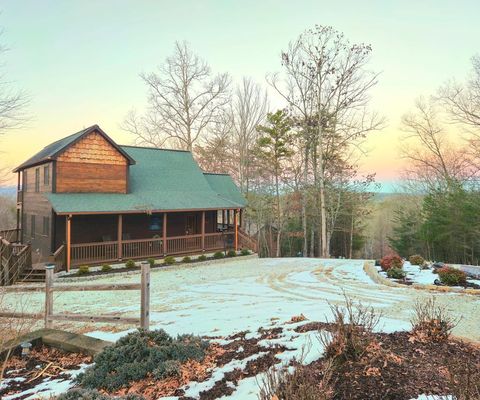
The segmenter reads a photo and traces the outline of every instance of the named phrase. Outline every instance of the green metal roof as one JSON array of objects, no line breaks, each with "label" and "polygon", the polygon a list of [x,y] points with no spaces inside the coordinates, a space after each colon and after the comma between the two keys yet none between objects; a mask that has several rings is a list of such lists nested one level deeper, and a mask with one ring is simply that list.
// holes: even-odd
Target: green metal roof
[{"label": "green metal roof", "polygon": [[84,136],[94,131],[99,132],[109,142],[127,158],[130,164],[134,163],[134,160],[127,155],[98,125],[93,125],[78,132],[57,141],[47,146],[39,152],[16,168],[13,172],[17,172],[25,168],[40,164],[46,161],[53,159],[74,143]]},{"label": "green metal roof", "polygon": [[190,152],[173,150],[120,146],[137,164],[130,166],[129,184],[131,193],[125,194],[79,193],[51,193],[47,195],[56,213],[86,213],[148,211],[238,208],[243,208],[246,204],[245,200],[229,175],[204,174],[195,161]]}]

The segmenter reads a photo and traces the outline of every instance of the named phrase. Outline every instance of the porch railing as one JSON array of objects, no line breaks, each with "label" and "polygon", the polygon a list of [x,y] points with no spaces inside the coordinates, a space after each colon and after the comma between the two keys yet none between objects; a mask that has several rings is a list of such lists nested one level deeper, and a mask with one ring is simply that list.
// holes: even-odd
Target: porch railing
[{"label": "porch railing", "polygon": [[[115,241],[75,244],[71,244],[71,265],[74,266],[114,262],[120,259],[126,260],[131,259],[142,259],[158,257],[162,257],[165,255],[176,255],[198,253],[205,251],[210,251],[227,250],[234,247],[234,233],[228,232],[210,233],[205,234],[203,238],[201,234],[185,236],[167,237],[165,244],[163,238],[130,240],[123,240],[121,243],[121,251],[119,251],[119,243]],[[248,235],[239,233],[239,244],[249,248],[255,251],[254,243],[246,242]],[[240,239],[243,235],[245,239]]]},{"label": "porch railing", "polygon": [[11,243],[14,242],[16,242],[20,235],[20,230],[18,229],[9,229],[7,230],[0,230],[0,238],[2,238],[6,240]]},{"label": "porch railing", "polygon": [[27,269],[32,267],[32,262],[31,245],[22,245],[10,243],[9,241],[4,238],[0,238],[0,286],[6,286],[11,285],[18,281],[23,272]]},{"label": "porch railing", "polygon": [[122,241],[122,257],[125,259],[130,259],[142,257],[149,258],[147,257],[163,256],[163,240],[158,238],[156,239],[129,240]]},{"label": "porch railing", "polygon": [[71,255],[72,265],[78,265],[92,263],[109,262],[118,260],[118,243],[115,241],[111,241],[107,242],[100,242],[77,244],[71,244]]}]

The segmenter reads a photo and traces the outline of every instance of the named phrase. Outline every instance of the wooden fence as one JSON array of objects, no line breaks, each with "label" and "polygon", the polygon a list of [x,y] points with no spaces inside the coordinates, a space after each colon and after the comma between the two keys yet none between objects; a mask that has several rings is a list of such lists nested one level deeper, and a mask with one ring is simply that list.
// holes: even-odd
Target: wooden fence
[{"label": "wooden fence", "polygon": [[[54,284],[54,265],[50,265],[46,267],[46,272],[45,287],[41,286],[13,286],[0,289],[0,293],[7,293],[32,292],[45,291],[45,308],[43,313],[0,312],[0,318],[44,319],[46,328],[51,328],[53,321],[97,322],[110,323],[135,324],[144,329],[149,329],[150,307],[150,264],[144,261],[141,265],[141,283],[137,284],[125,284],[63,285],[58,286]],[[119,290],[140,290],[141,294],[140,305],[140,318],[122,317],[114,315],[92,315],[73,313],[55,313],[53,292],[90,291],[117,291]]]}]

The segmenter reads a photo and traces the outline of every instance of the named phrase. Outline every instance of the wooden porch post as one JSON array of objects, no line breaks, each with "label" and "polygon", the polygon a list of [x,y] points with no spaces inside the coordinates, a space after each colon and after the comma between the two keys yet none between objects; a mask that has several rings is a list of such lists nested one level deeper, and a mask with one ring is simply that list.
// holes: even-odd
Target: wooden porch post
[{"label": "wooden porch post", "polygon": [[168,249],[167,248],[167,213],[164,213],[163,216],[163,251],[165,257],[167,254]]},{"label": "wooden porch post", "polygon": [[226,210],[227,227],[228,228],[230,224],[230,210]]},{"label": "wooden porch post", "polygon": [[71,264],[71,220],[72,216],[70,215],[66,217],[66,235],[67,255],[67,272],[71,271],[70,270]]},{"label": "wooden porch post", "polygon": [[234,210],[234,220],[235,238],[235,251],[238,251],[238,223],[237,225],[238,219],[238,210]]},{"label": "wooden porch post", "polygon": [[117,255],[119,260],[121,260],[123,257],[122,233],[123,229],[123,216],[124,215],[120,214],[118,216],[118,229],[117,236],[118,248]]},{"label": "wooden porch post", "polygon": [[205,211],[202,211],[202,218],[201,235],[202,233],[201,242],[202,252],[206,251],[205,250],[205,224],[206,220],[205,215]]}]

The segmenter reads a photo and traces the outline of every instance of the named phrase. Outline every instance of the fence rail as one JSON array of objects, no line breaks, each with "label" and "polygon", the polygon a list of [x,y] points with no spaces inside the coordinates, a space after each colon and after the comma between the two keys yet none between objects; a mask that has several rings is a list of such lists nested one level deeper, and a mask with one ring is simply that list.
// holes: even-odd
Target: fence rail
[{"label": "fence rail", "polygon": [[[53,321],[97,322],[112,323],[137,324],[142,328],[149,330],[150,312],[150,266],[146,261],[141,264],[141,282],[132,284],[107,284],[85,285],[62,285],[58,286],[54,285],[54,265],[47,266],[46,273],[45,286],[13,286],[0,289],[0,293],[23,292],[35,292],[40,291],[45,292],[45,308],[43,313],[27,313],[5,312],[0,312],[0,318],[42,319],[44,319],[46,328],[51,328]],[[124,317],[113,315],[92,315],[72,313],[54,313],[54,301],[53,292],[59,292],[82,291],[116,291],[119,290],[140,290],[141,295],[140,304],[140,318]]]}]

